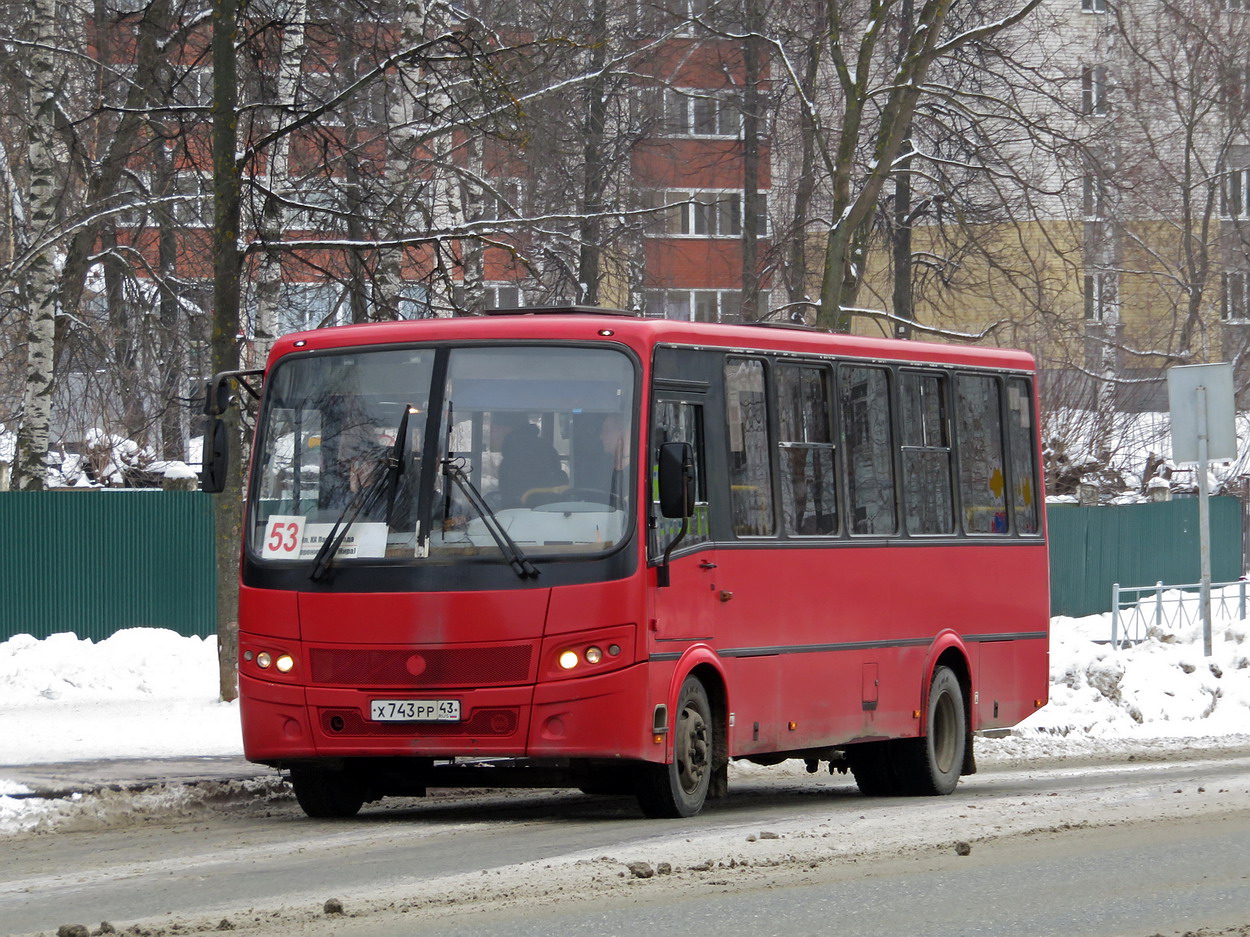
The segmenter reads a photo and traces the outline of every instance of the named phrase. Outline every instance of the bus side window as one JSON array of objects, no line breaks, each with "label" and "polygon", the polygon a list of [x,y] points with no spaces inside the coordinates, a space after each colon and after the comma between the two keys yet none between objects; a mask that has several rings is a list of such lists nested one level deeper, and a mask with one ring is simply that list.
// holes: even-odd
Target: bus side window
[{"label": "bus side window", "polygon": [[1009,533],[1006,502],[1006,481],[1003,448],[999,383],[996,377],[964,374],[956,377],[956,410],[960,491],[965,533]]},{"label": "bus side window", "polygon": [[652,499],[651,557],[660,556],[680,530],[682,520],[661,517],[655,495],[658,479],[658,455],[661,444],[668,442],[685,442],[691,444],[695,457],[695,511],[689,521],[687,533],[682,542],[682,548],[707,541],[710,537],[704,462],[703,410],[701,405],[671,400],[661,400],[656,403],[650,454],[650,471]]},{"label": "bus side window", "polygon": [[950,534],[954,528],[950,438],[947,411],[945,374],[905,372],[899,375],[903,494],[907,532],[914,534]]},{"label": "bus side window", "polygon": [[829,369],[822,366],[778,365],[776,379],[783,521],[786,533],[794,535],[827,535],[837,532],[837,519],[835,479],[835,452],[832,433]]},{"label": "bus side window", "polygon": [[1035,534],[1040,531],[1037,501],[1038,496],[1037,469],[1032,399],[1029,382],[1018,377],[1007,380],[1007,430],[1010,458],[1010,479],[1016,531],[1020,533]]},{"label": "bus side window", "polygon": [[877,367],[853,367],[843,365],[839,371],[839,390],[843,445],[845,450],[847,522],[850,533],[861,535],[892,535],[897,529],[890,400],[888,371]]},{"label": "bus side window", "polygon": [[733,532],[740,536],[773,535],[775,528],[764,370],[763,361],[756,359],[728,358],[725,365],[726,408],[728,417],[729,471]]}]

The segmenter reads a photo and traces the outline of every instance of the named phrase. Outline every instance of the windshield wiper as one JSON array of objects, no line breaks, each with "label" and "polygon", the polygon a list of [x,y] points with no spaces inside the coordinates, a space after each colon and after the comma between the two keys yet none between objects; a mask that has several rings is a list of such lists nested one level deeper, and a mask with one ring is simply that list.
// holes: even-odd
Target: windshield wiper
[{"label": "windshield wiper", "polygon": [[478,514],[507,561],[521,578],[536,578],[540,572],[525,555],[523,551],[502,526],[493,510],[488,504],[457,460],[449,458],[442,462],[444,472],[460,489]]},{"label": "windshield wiper", "polygon": [[403,409],[395,442],[388,454],[379,460],[366,483],[360,487],[335,521],[313,560],[309,578],[318,582],[330,567],[334,557],[360,513],[366,513],[374,507],[381,495],[388,487],[397,488],[399,475],[403,472],[409,414],[413,407],[406,405]]}]

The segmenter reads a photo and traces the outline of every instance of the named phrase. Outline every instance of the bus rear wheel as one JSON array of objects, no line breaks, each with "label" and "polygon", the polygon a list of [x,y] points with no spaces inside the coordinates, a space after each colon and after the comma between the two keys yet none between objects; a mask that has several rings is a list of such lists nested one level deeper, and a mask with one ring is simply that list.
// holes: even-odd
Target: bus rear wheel
[{"label": "bus rear wheel", "polygon": [[311,768],[292,768],[290,779],[297,801],[307,816],[311,818],[345,818],[355,816],[366,801],[366,792],[363,782],[346,772]]},{"label": "bus rear wheel", "polygon": [[846,755],[852,774],[861,792],[866,796],[891,796],[900,792],[901,785],[895,763],[895,743],[890,741],[877,741],[857,744],[848,748]]},{"label": "bus rear wheel", "polygon": [[656,818],[676,818],[693,816],[700,812],[706,800],[713,774],[712,759],[715,748],[715,728],[706,689],[697,677],[687,677],[679,695],[673,727],[673,761],[668,764],[643,763],[638,766],[635,789],[640,806],[646,816]]},{"label": "bus rear wheel", "polygon": [[924,737],[899,741],[899,768],[904,787],[903,793],[921,796],[946,795],[954,791],[962,771],[968,739],[964,696],[958,678],[950,668],[940,665],[934,671],[930,687],[927,715],[928,732]]}]

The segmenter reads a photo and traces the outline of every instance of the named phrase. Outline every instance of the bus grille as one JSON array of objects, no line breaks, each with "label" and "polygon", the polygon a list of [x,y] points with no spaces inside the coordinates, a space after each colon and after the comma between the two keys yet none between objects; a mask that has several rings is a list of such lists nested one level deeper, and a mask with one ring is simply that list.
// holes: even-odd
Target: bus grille
[{"label": "bus grille", "polygon": [[469,719],[461,722],[375,722],[364,719],[356,709],[320,709],[321,730],[326,734],[334,737],[355,736],[401,736],[417,738],[444,737],[500,737],[513,735],[517,730],[519,719],[518,710],[513,708],[490,708],[475,710]]},{"label": "bus grille", "polygon": [[314,648],[309,651],[313,682],[321,685],[421,687],[448,686],[480,686],[524,683],[529,677],[532,645],[522,644],[484,647],[412,649],[336,649]]}]

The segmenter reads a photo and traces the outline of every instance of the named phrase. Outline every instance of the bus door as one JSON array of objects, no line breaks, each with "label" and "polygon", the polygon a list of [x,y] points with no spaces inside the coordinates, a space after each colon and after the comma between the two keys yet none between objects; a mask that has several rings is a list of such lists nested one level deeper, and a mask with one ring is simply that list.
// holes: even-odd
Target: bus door
[{"label": "bus door", "polygon": [[[649,561],[652,566],[662,564],[669,547],[669,586],[652,589],[651,621],[656,653],[679,653],[693,641],[712,639],[719,602],[716,553],[711,541],[709,529],[704,432],[704,404],[701,399],[658,393],[654,402],[654,415],[648,453],[650,476],[650,516],[648,545]],[[656,494],[659,446],[666,442],[687,442],[695,453],[695,508],[684,535],[679,538],[681,520],[660,517]]]}]

